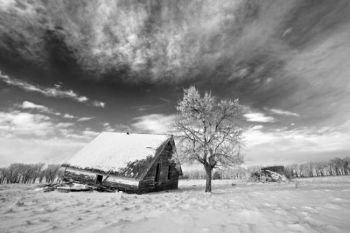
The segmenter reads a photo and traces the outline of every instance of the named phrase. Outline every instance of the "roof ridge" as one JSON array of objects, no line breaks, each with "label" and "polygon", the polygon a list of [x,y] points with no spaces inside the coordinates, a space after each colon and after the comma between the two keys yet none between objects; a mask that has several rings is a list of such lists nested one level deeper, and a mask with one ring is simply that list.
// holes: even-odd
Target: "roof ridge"
[{"label": "roof ridge", "polygon": [[137,132],[124,132],[126,131],[121,132],[113,131],[114,132],[107,131],[103,131],[101,132],[100,133],[100,134],[105,133],[110,133],[121,134],[125,134],[127,135],[129,133],[129,135],[154,135],[169,136],[173,136],[172,134],[168,134],[152,133]]}]

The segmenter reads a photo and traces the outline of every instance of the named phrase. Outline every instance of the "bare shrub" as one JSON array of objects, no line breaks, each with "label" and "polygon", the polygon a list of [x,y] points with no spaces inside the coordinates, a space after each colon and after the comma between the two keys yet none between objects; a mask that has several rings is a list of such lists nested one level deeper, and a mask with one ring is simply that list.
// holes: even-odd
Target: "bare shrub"
[{"label": "bare shrub", "polygon": [[39,182],[39,183],[43,182],[45,177],[45,182],[53,183],[58,177],[59,169],[62,165],[53,164],[49,165],[44,169],[44,163],[31,164],[13,163],[9,167],[5,168],[0,168],[0,184],[8,183],[22,183],[26,184]]}]

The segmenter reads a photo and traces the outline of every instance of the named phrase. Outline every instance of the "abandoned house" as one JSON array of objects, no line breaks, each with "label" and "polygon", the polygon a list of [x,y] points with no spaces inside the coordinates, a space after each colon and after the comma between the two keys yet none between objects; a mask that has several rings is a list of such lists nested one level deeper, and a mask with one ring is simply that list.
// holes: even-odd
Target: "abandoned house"
[{"label": "abandoned house", "polygon": [[178,186],[178,180],[181,173],[181,168],[175,154],[176,150],[173,136],[165,135],[140,134],[107,132],[103,132],[81,150],[67,163],[63,165],[65,168],[64,179],[79,183],[91,185],[103,185],[117,190],[134,193],[142,193],[170,189],[176,189]]}]

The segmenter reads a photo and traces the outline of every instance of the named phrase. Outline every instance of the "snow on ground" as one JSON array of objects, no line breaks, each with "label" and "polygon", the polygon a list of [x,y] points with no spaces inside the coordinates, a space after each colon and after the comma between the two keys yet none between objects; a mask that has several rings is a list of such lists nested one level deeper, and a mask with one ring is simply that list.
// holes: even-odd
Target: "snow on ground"
[{"label": "snow on ground", "polygon": [[47,193],[35,190],[36,186],[20,185],[0,185],[0,232],[146,232],[269,232],[311,232],[350,232],[350,176],[346,177],[338,177],[303,179],[287,183],[259,184],[246,183],[226,180],[213,182],[213,194],[204,194],[204,180],[190,181],[180,180],[180,190],[139,195],[118,193],[61,193],[56,191]]}]

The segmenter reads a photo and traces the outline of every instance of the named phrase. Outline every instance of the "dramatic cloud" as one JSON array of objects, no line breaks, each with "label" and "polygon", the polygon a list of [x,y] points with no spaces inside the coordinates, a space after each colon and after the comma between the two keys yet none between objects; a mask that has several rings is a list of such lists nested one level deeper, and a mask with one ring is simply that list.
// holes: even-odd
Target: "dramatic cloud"
[{"label": "dramatic cloud", "polygon": [[[279,55],[288,49],[281,39],[293,33],[289,25],[284,25],[284,19],[290,17],[290,13],[302,3],[298,1],[277,1],[267,0],[262,2],[253,0],[203,0],[199,1],[193,0],[152,1],[122,0],[114,1],[107,0],[76,2],[64,1],[50,1],[40,2],[24,1],[19,4],[15,2],[3,4],[1,8],[2,12],[0,34],[12,39],[11,47],[24,57],[45,62],[51,56],[45,51],[50,41],[64,43],[65,47],[71,50],[74,57],[86,69],[104,73],[115,71],[119,73],[119,77],[132,82],[146,80],[151,81],[168,80],[176,82],[189,78],[193,79],[198,75],[214,75],[225,80],[229,79],[244,78],[260,74],[267,75],[269,70],[279,66],[283,59]],[[251,62],[259,63],[256,67],[252,67]]]},{"label": "dramatic cloud", "polygon": [[19,162],[24,163],[34,163],[39,162],[54,163],[58,164],[63,163],[67,161],[80,149],[86,144],[86,141],[76,140],[61,138],[47,139],[39,138],[35,139],[31,138],[5,137],[1,137],[0,140],[1,147],[0,148],[1,162],[1,166],[7,166],[11,163]]},{"label": "dramatic cloud", "polygon": [[246,146],[244,151],[248,163],[263,164],[285,164],[295,162],[315,160],[324,160],[331,157],[342,157],[347,155],[350,151],[348,144],[350,139],[350,135],[342,130],[330,128],[316,129],[297,129],[289,130],[285,128],[284,129],[268,130],[261,127],[252,127],[244,133],[245,142]]},{"label": "dramatic cloud", "polygon": [[[309,118],[317,116],[320,102],[324,101],[334,112],[347,107],[349,91],[348,85],[343,85],[350,73],[349,67],[350,43],[348,39],[350,34],[350,2],[346,0],[327,1],[275,0],[258,1],[254,0],[169,0],[162,1],[111,0],[88,1],[4,1],[0,6],[0,49],[7,60],[11,60],[11,55],[44,67],[55,72],[70,68],[72,78],[80,68],[85,71],[84,78],[141,84],[145,83],[180,83],[192,81],[208,84],[225,84],[226,92],[234,92],[243,100],[256,106],[283,109]],[[72,91],[68,91],[60,94],[86,103],[88,100]],[[104,108],[104,103],[92,101],[92,105]],[[43,92],[51,95],[52,90]]]},{"label": "dramatic cloud", "polygon": [[24,101],[21,106],[21,108],[26,109],[34,109],[45,112],[50,112],[49,108],[48,108],[45,106],[36,104],[28,101]]},{"label": "dramatic cloud", "polygon": [[58,88],[46,88],[35,85],[30,84],[26,82],[11,78],[10,77],[6,75],[1,73],[1,70],[0,73],[0,80],[11,86],[14,86],[30,92],[36,92],[48,97],[63,98],[67,98],[78,102],[85,103],[89,104],[89,103],[96,107],[101,107],[101,108],[105,107],[105,103],[98,101],[91,101],[91,104],[88,97],[79,95],[72,90],[62,90]]},{"label": "dramatic cloud", "polygon": [[297,117],[301,116],[299,114],[288,111],[277,109],[270,109],[271,112],[278,115],[293,116]]},{"label": "dramatic cloud", "polygon": [[104,108],[106,104],[104,102],[98,101],[92,101],[92,105],[96,107]]},{"label": "dramatic cloud", "polygon": [[260,122],[264,123],[273,122],[276,120],[274,118],[270,116],[266,116],[264,113],[256,112],[255,113],[251,112],[252,113],[248,113],[244,114],[244,117],[248,120],[246,121],[253,122]]},{"label": "dramatic cloud", "polygon": [[111,126],[109,122],[104,122],[103,125],[103,131],[111,132],[115,131],[113,127]]},{"label": "dramatic cloud", "polygon": [[96,117],[82,117],[77,120],[78,121],[83,122],[84,121],[88,121],[93,119]]},{"label": "dramatic cloud", "polygon": [[[0,136],[13,136],[26,137],[30,136],[45,137],[52,137],[61,136],[70,137],[70,135],[80,134],[78,130],[78,132],[73,128],[74,124],[73,122],[62,121],[59,119],[38,113],[25,112],[17,110],[13,110],[8,112],[0,112]],[[66,119],[71,120],[76,118],[75,116],[68,114],[59,114],[62,118],[60,119]],[[85,121],[93,119],[93,118],[84,117],[77,119],[78,122]],[[36,110],[38,105],[36,105],[29,102],[24,102],[26,106],[30,105],[32,109],[34,106]],[[46,108],[45,111],[46,114]]]},{"label": "dramatic cloud", "polygon": [[21,135],[31,135],[44,136],[49,135],[53,133],[53,126],[51,122],[49,117],[44,115],[38,114],[32,114],[24,112],[16,111],[7,113],[5,112],[0,112],[0,127],[2,130],[1,134],[4,135],[12,134]]},{"label": "dramatic cloud", "polygon": [[63,118],[69,119],[73,119],[76,117],[72,115],[66,113],[66,114],[63,115]]},{"label": "dramatic cloud", "polygon": [[173,129],[172,125],[174,121],[175,115],[152,114],[150,114],[150,115],[146,115],[139,117],[134,118],[134,122],[135,121],[132,125],[133,129],[134,128],[138,131],[150,133],[167,134],[174,131],[171,129]]},{"label": "dramatic cloud", "polygon": [[[23,162],[27,163],[40,162],[48,162],[61,163],[70,157],[85,144],[98,134],[98,133],[90,129],[80,130],[74,129],[74,124],[70,122],[61,122],[53,119],[45,115],[18,111],[18,110],[7,112],[0,112],[0,145],[1,165],[4,166],[14,162]],[[36,108],[39,106],[25,101],[25,107]]]},{"label": "dramatic cloud", "polygon": [[15,105],[17,108],[25,110],[35,110],[39,112],[44,113],[55,116],[65,119],[73,120],[74,119],[78,122],[83,122],[91,120],[97,118],[95,117],[78,117],[68,113],[62,113],[54,111],[54,110],[42,105],[39,105],[29,101],[23,101],[23,103],[19,105]]}]

